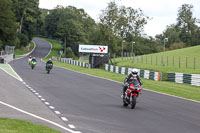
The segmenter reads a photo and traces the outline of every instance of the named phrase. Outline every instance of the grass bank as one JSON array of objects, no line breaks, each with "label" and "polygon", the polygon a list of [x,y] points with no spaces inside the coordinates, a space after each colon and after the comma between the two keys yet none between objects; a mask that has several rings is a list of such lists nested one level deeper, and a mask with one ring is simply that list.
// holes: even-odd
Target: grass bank
[{"label": "grass bank", "polygon": [[[147,89],[152,90],[160,92],[177,96],[195,100],[200,101],[200,87],[193,86],[184,84],[180,84],[171,82],[166,82],[164,81],[160,82],[151,80],[143,79],[142,79],[144,87],[145,88],[149,88]],[[126,75],[119,74],[106,71],[102,69],[90,69],[72,65],[64,63],[62,63],[58,61],[54,61],[54,65],[62,67],[76,71],[92,75],[105,78],[110,79],[121,82],[123,82],[124,79]],[[54,51],[58,46],[57,47],[58,43],[54,43],[52,42],[53,47],[52,46],[52,51]],[[52,52],[50,55],[53,56],[51,55],[55,56]],[[43,60],[46,60],[50,57],[47,57],[47,58]],[[55,49],[54,48],[55,47]]]},{"label": "grass bank", "polygon": [[24,49],[26,48],[22,47],[19,49],[15,49],[14,54],[15,54],[15,58],[19,58],[25,55],[33,50],[34,46],[34,42],[32,40],[30,43],[30,47],[28,51]]},{"label": "grass bank", "polygon": [[61,132],[57,131],[45,126],[34,124],[32,124],[32,123],[20,120],[13,119],[1,118],[0,119],[0,133],[59,133]]},{"label": "grass bank", "polygon": [[[114,58],[116,59],[112,61],[118,66],[129,67],[134,68],[132,67],[139,68],[149,70],[157,71],[166,73],[169,72],[175,72],[195,74],[200,74],[200,53],[199,55],[200,48],[200,44],[199,46],[195,46],[181,49],[168,51],[159,53],[151,54],[140,56],[135,57],[134,59],[129,57],[130,58]],[[163,64],[164,61],[164,66]]]}]

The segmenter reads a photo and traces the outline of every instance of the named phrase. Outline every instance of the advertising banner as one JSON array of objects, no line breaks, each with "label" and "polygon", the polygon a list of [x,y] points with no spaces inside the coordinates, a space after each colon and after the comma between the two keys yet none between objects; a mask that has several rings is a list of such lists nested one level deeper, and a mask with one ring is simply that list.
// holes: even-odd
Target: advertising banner
[{"label": "advertising banner", "polygon": [[108,46],[104,46],[92,45],[79,45],[79,52],[92,53],[108,53]]}]

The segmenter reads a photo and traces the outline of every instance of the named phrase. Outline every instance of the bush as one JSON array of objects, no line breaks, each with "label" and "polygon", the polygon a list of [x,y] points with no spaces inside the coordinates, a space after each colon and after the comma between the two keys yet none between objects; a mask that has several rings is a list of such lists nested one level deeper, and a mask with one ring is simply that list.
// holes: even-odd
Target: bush
[{"label": "bush", "polygon": [[74,53],[73,53],[71,48],[69,47],[67,47],[66,52],[66,58],[73,58],[74,60],[75,57]]},{"label": "bush", "polygon": [[171,50],[180,49],[185,47],[185,43],[181,42],[179,43],[174,43],[168,48]]},{"label": "bush", "polygon": [[19,37],[21,46],[25,46],[24,47],[28,45],[28,41],[29,41],[28,35],[27,35],[23,33],[22,33],[18,35]]}]

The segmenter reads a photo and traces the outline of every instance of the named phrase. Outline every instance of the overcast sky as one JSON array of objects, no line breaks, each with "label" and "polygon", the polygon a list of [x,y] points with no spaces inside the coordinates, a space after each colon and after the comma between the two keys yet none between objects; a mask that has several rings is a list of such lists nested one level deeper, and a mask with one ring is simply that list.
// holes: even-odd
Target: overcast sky
[{"label": "overcast sky", "polygon": [[[139,9],[138,8],[142,9],[145,15],[148,16],[153,19],[148,21],[148,23],[145,27],[144,29],[145,33],[149,36],[153,36],[153,37],[157,34],[161,34],[166,28],[167,25],[175,24],[179,7],[183,4],[191,4],[194,6],[193,11],[193,16],[197,18],[200,18],[200,0],[122,0],[118,2],[119,5],[123,5],[127,7],[131,7],[135,9]],[[106,8],[108,3],[111,1],[109,0],[40,0],[39,8],[40,7],[41,8],[52,9],[58,5],[66,6],[70,5],[74,6],[78,8],[83,8],[94,20],[98,21],[98,15],[101,14],[101,10]]]}]

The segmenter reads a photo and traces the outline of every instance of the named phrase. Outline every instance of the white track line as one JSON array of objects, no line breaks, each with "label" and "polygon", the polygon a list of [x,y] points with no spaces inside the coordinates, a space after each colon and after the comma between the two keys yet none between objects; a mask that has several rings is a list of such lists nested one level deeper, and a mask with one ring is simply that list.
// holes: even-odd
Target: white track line
[{"label": "white track line", "polygon": [[72,133],[76,133],[79,131],[74,131],[59,124],[54,122],[41,117],[36,115],[23,110],[8,104],[1,101],[0,100],[0,104],[4,105],[18,111],[28,115],[36,118],[42,120],[46,122],[51,123],[51,124],[61,128]]},{"label": "white track line", "polygon": [[60,118],[64,121],[68,121],[68,119],[64,117],[62,117]]},{"label": "white track line", "polygon": [[50,107],[49,108],[54,109],[56,108],[52,106],[48,106]]},{"label": "white track line", "polygon": [[68,124],[69,127],[73,129],[75,129],[75,126],[71,124]]},{"label": "white track line", "polygon": [[40,99],[43,101],[45,101],[45,99],[43,98]]},{"label": "white track line", "polygon": [[13,72],[15,73],[18,78],[19,81],[23,81],[23,80],[14,70],[10,65],[9,63],[8,65]]},{"label": "white track line", "polygon": [[58,111],[54,111],[55,113],[59,115],[60,114],[62,114]]},{"label": "white track line", "polygon": [[[194,100],[181,97],[177,96],[164,93],[151,90],[147,89],[143,89],[150,92],[154,92],[155,93],[164,95],[176,98],[189,101],[193,102],[200,103],[200,101],[198,101]],[[99,77],[93,75],[87,74],[80,72],[76,71],[66,68],[58,66],[54,66],[56,67],[64,69],[75,72],[81,74],[93,77],[97,78],[102,79],[108,80],[116,83],[123,84],[122,82],[117,81],[105,78]]]},{"label": "white track line", "polygon": [[21,57],[13,60],[16,60],[21,59],[26,57],[34,51],[36,47],[36,43],[32,40],[34,44],[34,48],[32,49],[33,50],[28,53],[20,56],[23,56]]},{"label": "white track line", "polygon": [[46,102],[45,103],[46,105],[50,105],[50,103]]}]

